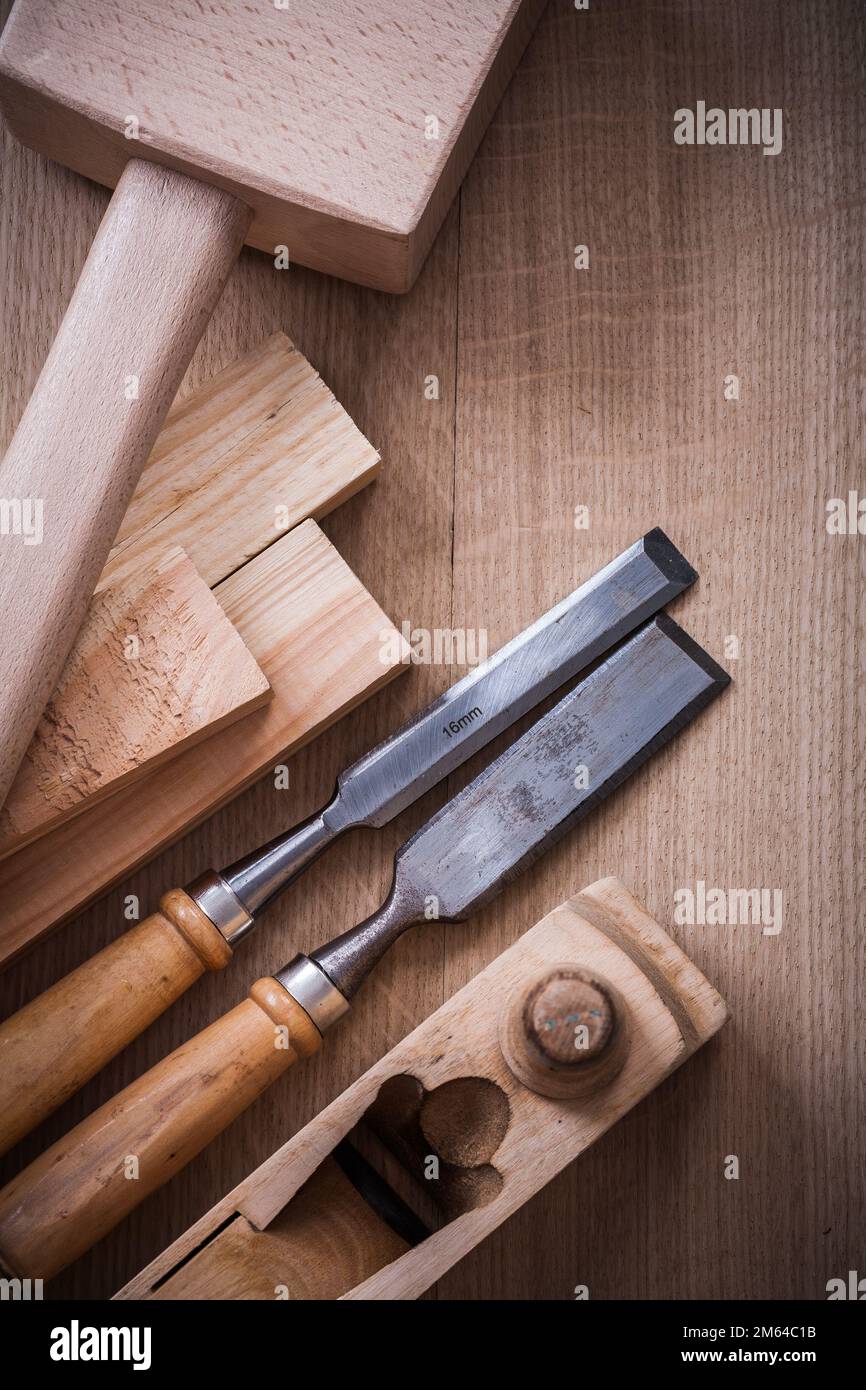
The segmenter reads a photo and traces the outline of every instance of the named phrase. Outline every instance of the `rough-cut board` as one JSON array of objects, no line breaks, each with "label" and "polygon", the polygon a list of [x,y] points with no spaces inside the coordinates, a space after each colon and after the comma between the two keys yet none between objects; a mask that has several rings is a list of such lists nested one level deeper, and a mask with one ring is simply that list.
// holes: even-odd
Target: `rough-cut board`
[{"label": "rough-cut board", "polygon": [[[113,186],[129,158],[137,153],[226,189],[254,209],[247,241],[273,255],[275,247],[287,244],[294,260],[381,289],[399,292],[409,289],[542,9],[545,0],[436,0],[310,0],[285,5],[220,3],[203,7],[192,0],[144,0],[120,9],[110,0],[56,0],[50,5],[20,0],[4,34],[2,57],[4,113],[20,141],[99,182]],[[138,120],[137,141],[129,138],[129,116]]]},{"label": "rough-cut board", "polygon": [[98,586],[114,583],[157,559],[170,545],[182,545],[205,580],[212,587],[305,518],[320,518],[372,481],[379,469],[379,456],[308,361],[281,332],[274,334],[172,407],[143,472]]},{"label": "rough-cut board", "polygon": [[[618,879],[608,877],[551,912],[347,1090],[119,1292],[116,1298],[276,1298],[278,1286],[288,1287],[290,1297],[308,1297],[297,1271],[322,1260],[323,1246],[337,1242],[363,1248],[376,1270],[354,1283],[347,1277],[339,1296],[359,1300],[416,1298],[605,1132],[720,1029],[728,1015],[720,995]],[[575,965],[612,986],[624,1008],[630,1047],[615,1076],[601,1076],[597,1089],[576,1099],[552,1100],[524,1086],[506,1065],[499,1042],[508,1005],[540,974],[563,963]],[[440,1158],[439,1184],[450,1193],[442,1226],[410,1249],[390,1253],[378,1239],[378,1227],[368,1214],[348,1221],[344,1202],[329,1226],[327,1175],[334,1146],[377,1110],[376,1133],[398,1153],[412,1151],[405,1138],[417,1120],[420,1143],[405,1176],[436,1194],[436,1182],[424,1183],[425,1147]],[[316,1221],[310,1221],[311,1194],[322,1188]],[[635,1189],[622,1200],[633,1205],[640,1200]],[[307,1260],[301,1262],[299,1246],[307,1242]]]},{"label": "rough-cut board", "polygon": [[400,639],[388,619],[313,522],[305,522],[216,588],[216,597],[269,680],[273,694],[266,706],[146,775],[0,864],[0,964],[8,960],[233,796],[289,752],[298,747],[405,668],[399,663]]},{"label": "rough-cut board", "polygon": [[86,619],[0,813],[0,858],[7,856],[163,762],[264,704],[270,696],[269,682],[185,552],[175,547],[146,569],[104,589],[91,603]]}]

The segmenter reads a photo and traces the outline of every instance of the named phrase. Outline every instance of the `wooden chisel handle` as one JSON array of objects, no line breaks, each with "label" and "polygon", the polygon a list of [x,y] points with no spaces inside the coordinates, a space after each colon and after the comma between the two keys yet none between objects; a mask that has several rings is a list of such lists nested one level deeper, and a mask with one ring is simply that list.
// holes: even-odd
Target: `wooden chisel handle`
[{"label": "wooden chisel handle", "polygon": [[0,1154],[8,1149],[59,1106],[140,1033],[206,971],[226,967],[233,952],[222,934],[187,893],[177,889],[164,895],[158,911],[134,927],[0,1025]]},{"label": "wooden chisel handle", "polygon": [[319,1050],[321,1035],[305,1011],[274,978],[266,977],[253,984],[249,998],[181,1047],[108,1102],[38,1158],[0,1192],[0,1262],[17,1277],[50,1278],[90,1248],[151,1193],[175,1175],[292,1063]]}]

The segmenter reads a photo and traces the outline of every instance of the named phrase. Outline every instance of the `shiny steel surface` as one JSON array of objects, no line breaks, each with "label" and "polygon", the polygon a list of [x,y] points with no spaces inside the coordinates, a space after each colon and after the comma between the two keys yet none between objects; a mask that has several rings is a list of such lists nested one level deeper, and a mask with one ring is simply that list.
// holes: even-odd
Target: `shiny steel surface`
[{"label": "shiny steel surface", "polygon": [[340,831],[334,829],[326,820],[329,808],[324,812],[316,814],[234,864],[223,872],[223,877],[237,897],[251,914],[257,914],[336,838]]},{"label": "shiny steel surface", "polygon": [[349,1010],[349,1003],[318,965],[306,956],[298,955],[288,965],[275,974],[275,978],[305,1011],[322,1035]]},{"label": "shiny steel surface", "polygon": [[644,622],[694,581],[697,574],[661,530],[655,528],[447,691],[428,708],[341,774],[333,801],[319,814],[223,871],[223,877],[249,912],[255,915],[337,836],[354,825],[382,826],[526,713]]},{"label": "shiny steel surface", "polygon": [[185,890],[223,935],[230,946],[235,946],[253,926],[253,919],[220,874],[212,870],[208,870],[190,884]]},{"label": "shiny steel surface", "polygon": [[[529,710],[639,626],[696,579],[696,573],[657,527],[444,693],[428,709],[345,771],[338,780],[339,813],[350,825],[382,826]],[[446,726],[466,718],[477,707],[483,716],[470,722],[456,737],[445,732]]]},{"label": "shiny steel surface", "polygon": [[350,998],[370,968],[408,925],[433,915],[443,920],[460,920],[487,902],[673,736],[729,683],[729,676],[672,620],[661,614],[626,642],[416,833],[398,852],[394,884],[386,903],[372,917],[312,955],[345,996]]}]

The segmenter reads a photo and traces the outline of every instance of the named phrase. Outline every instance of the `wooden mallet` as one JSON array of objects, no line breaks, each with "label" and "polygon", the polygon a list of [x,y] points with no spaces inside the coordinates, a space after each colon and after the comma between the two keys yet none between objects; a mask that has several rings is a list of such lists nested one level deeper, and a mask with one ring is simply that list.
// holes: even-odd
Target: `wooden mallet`
[{"label": "wooden mallet", "polygon": [[66,658],[148,453],[242,244],[375,288],[400,293],[410,288],[543,5],[543,0],[437,0],[323,0],[196,3],[192,0],[139,0],[129,7],[103,0],[17,0],[0,42],[0,109],[22,143],[115,190],[57,337],[0,471],[5,523],[0,538],[0,798],[2,802]]}]

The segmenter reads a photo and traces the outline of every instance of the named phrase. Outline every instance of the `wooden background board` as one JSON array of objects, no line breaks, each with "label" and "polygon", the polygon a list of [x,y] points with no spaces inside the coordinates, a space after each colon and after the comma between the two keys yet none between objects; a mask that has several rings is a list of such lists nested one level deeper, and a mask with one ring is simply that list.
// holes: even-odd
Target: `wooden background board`
[{"label": "wooden background board", "polygon": [[[279,327],[290,333],[383,456],[382,479],[323,524],[328,534],[397,626],[487,628],[491,650],[653,524],[664,526],[702,575],[671,611],[721,660],[727,636],[740,640],[732,691],[596,814],[468,926],[418,929],[397,946],[321,1058],[285,1077],[184,1173],[53,1287],[56,1294],[108,1295],[521,932],[583,883],[618,873],[727,999],[733,1020],[720,1036],[437,1286],[438,1297],[570,1299],[579,1282],[595,1297],[825,1297],[826,1280],[862,1266],[864,1242],[862,995],[864,871],[862,604],[866,538],[827,535],[825,501],[866,487],[862,457],[863,177],[862,10],[855,0],[740,0],[659,5],[551,0],[413,294],[399,301],[295,269],[276,276],[269,260],[246,251],[189,371],[190,387]],[[227,860],[323,802],[339,769],[457,677],[446,667],[418,666],[292,760],[290,806],[268,777],[10,971],[0,982],[4,1009],[16,1007],[121,931],[123,893],[138,892],[147,906],[203,862]],[[389,876],[388,853],[443,800],[436,791],[381,833],[356,833],[312,868],[224,977],[209,978],[3,1163],[6,1175],[189,1034],[244,997],[251,980],[377,904]],[[16,148],[3,161],[2,276],[15,332],[5,338],[3,436],[8,439],[37,373],[105,203],[104,192]],[[673,111],[699,101],[784,108],[784,152],[674,146]],[[784,928],[675,925],[674,892],[701,879],[714,886],[781,888]],[[722,399],[727,373],[740,375],[741,401]],[[571,268],[578,243],[590,245],[590,270]],[[722,1177],[727,1154],[740,1157],[739,1181]],[[590,507],[590,529],[574,529],[574,506]],[[424,379],[439,378],[440,400],[425,400]]]}]

